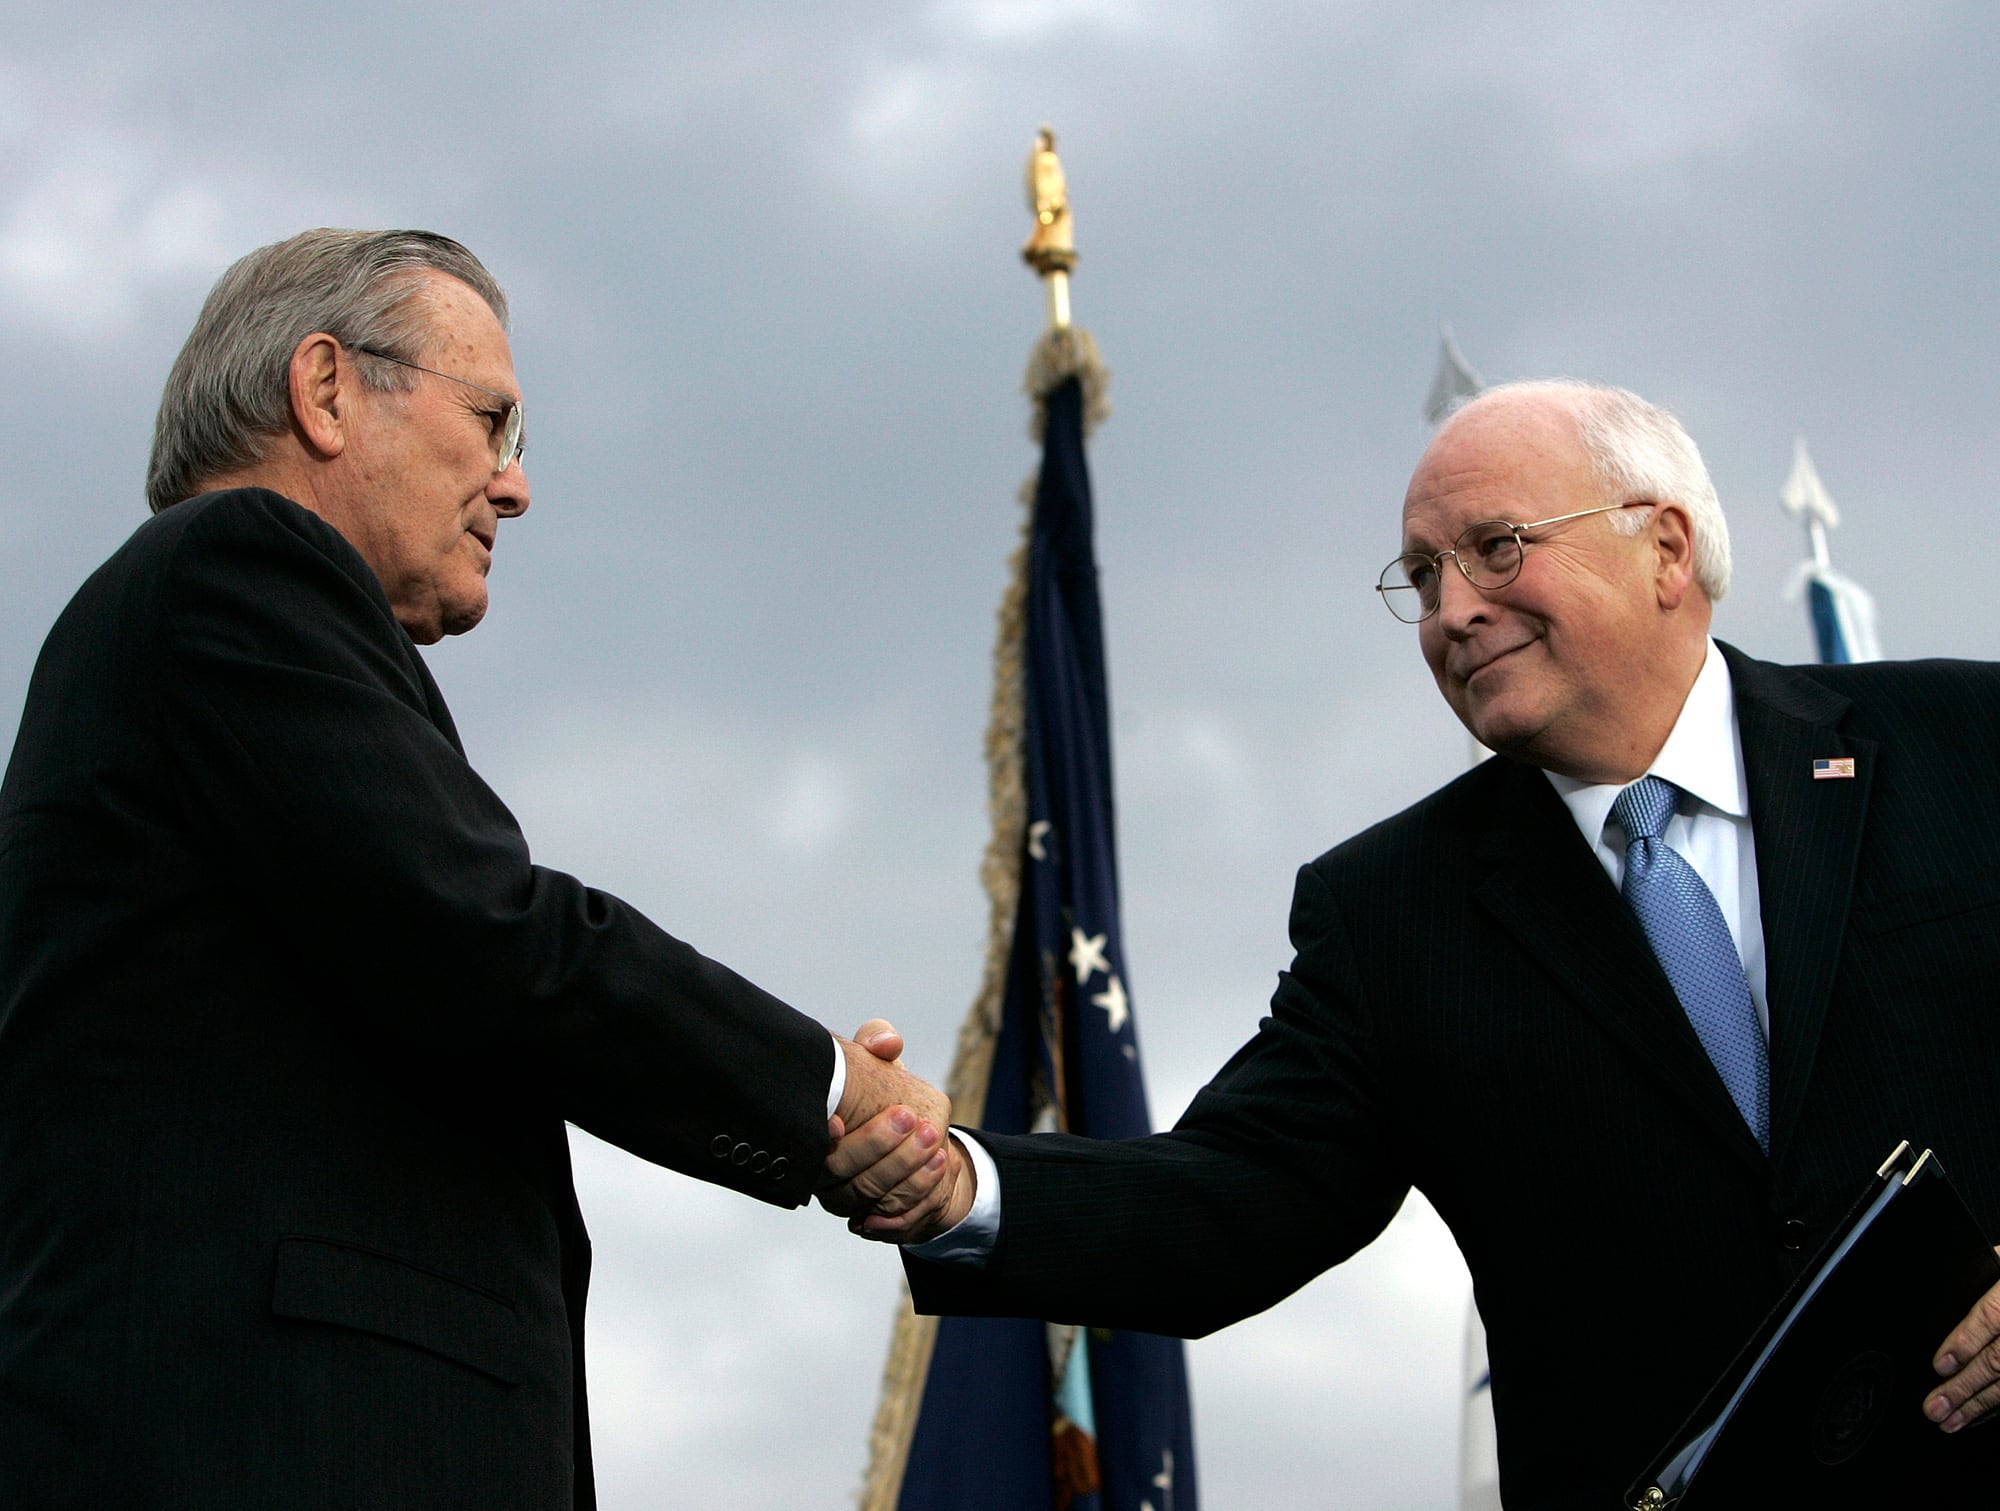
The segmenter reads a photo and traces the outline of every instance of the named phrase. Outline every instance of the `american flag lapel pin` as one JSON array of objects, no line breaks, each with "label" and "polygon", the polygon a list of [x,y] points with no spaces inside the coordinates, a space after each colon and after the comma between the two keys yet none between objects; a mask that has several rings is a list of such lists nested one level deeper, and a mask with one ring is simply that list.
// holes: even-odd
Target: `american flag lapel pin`
[{"label": "american flag lapel pin", "polygon": [[1851,757],[1845,758],[1817,758],[1812,761],[1812,776],[1814,780],[1853,778],[1855,774],[1855,760]]}]

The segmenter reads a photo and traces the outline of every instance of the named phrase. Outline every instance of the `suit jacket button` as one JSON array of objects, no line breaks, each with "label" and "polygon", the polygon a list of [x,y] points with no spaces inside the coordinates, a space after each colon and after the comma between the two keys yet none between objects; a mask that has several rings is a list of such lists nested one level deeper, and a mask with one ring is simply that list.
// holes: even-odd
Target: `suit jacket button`
[{"label": "suit jacket button", "polygon": [[772,1179],[778,1180],[783,1178],[788,1168],[788,1157],[781,1156],[772,1161],[768,1173]]},{"label": "suit jacket button", "polygon": [[1781,1247],[1786,1251],[1795,1252],[1802,1248],[1806,1234],[1806,1226],[1801,1220],[1794,1218],[1783,1221],[1779,1228],[1779,1239]]},{"label": "suit jacket button", "polygon": [[711,1153],[718,1158],[728,1158],[732,1152],[733,1142],[727,1134],[718,1134],[711,1143]]},{"label": "suit jacket button", "polygon": [[741,1166],[748,1162],[753,1152],[751,1144],[745,1142],[736,1143],[732,1152],[732,1159],[734,1164]]},{"label": "suit jacket button", "polygon": [[750,1162],[750,1169],[753,1174],[763,1174],[769,1165],[770,1157],[767,1151],[758,1150],[753,1156]]}]

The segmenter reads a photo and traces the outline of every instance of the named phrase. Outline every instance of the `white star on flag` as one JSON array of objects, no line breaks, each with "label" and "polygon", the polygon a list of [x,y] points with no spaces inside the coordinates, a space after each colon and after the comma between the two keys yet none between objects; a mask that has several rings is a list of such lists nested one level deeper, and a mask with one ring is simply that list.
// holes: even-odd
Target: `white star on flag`
[{"label": "white star on flag", "polygon": [[1027,846],[1029,855],[1037,861],[1045,861],[1048,857],[1042,841],[1052,828],[1051,822],[1046,820],[1036,820],[1029,826]]},{"label": "white star on flag", "polygon": [[1086,984],[1093,972],[1109,972],[1108,962],[1104,953],[1107,940],[1105,933],[1087,937],[1080,928],[1072,928],[1072,947],[1069,957],[1079,984]]},{"label": "white star on flag", "polygon": [[[1163,1455],[1163,1467],[1161,1473],[1153,1477],[1151,1483],[1156,1488],[1165,1491],[1165,1511],[1171,1511],[1173,1500],[1173,1460],[1171,1450],[1166,1450]],[[1140,1511],[1154,1511],[1153,1502],[1149,1499],[1143,1499],[1140,1503]]]},{"label": "white star on flag", "polygon": [[1128,1000],[1119,978],[1115,974],[1110,976],[1108,988],[1103,992],[1092,997],[1092,1003],[1107,1010],[1109,1030],[1114,1034],[1120,1032],[1128,1017]]}]

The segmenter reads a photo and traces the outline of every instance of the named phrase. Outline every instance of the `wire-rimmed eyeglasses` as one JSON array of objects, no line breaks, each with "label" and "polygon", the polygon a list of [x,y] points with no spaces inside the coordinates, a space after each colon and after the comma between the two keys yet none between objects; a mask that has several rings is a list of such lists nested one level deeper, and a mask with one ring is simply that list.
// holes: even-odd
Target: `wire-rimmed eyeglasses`
[{"label": "wire-rimmed eyeglasses", "polygon": [[520,400],[470,381],[397,357],[376,348],[350,343],[352,349],[379,359],[453,382],[499,399],[507,406],[496,427],[497,451],[496,474],[503,473],[525,452],[524,404]]},{"label": "wire-rimmed eyeglasses", "polygon": [[1485,592],[1507,587],[1519,576],[1530,541],[1522,539],[1523,533],[1594,515],[1647,505],[1647,500],[1633,500],[1518,525],[1502,520],[1479,521],[1465,527],[1448,550],[1433,554],[1407,553],[1392,560],[1381,574],[1375,589],[1398,620],[1418,624],[1437,613],[1441,600],[1441,572],[1444,559],[1450,557],[1471,585]]}]

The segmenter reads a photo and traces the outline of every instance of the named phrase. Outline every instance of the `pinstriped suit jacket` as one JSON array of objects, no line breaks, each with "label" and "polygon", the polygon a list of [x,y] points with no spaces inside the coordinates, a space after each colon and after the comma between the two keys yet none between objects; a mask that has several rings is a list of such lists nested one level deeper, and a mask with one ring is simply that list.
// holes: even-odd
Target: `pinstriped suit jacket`
[{"label": "pinstriped suit jacket", "polygon": [[[1731,1104],[1637,926],[1541,772],[1498,757],[1301,869],[1290,923],[1296,954],[1256,1035],[1199,1095],[1172,1133],[1123,1143],[982,1136],[1001,1166],[1005,1211],[1000,1246],[983,1272],[906,1261],[920,1311],[1018,1315],[1196,1336],[1263,1309],[1376,1237],[1414,1185],[1432,1200],[1465,1252],[1488,1333],[1503,1488],[1509,1506],[1609,1506],[1669,1435],[1899,1139],[1935,1146],[1990,1238],[2000,1238],[2000,666],[1942,662],[1781,669],[1729,647],[1757,844],[1772,1023],[1773,1141],[1766,1161]],[[1815,757],[1854,757],[1853,780],[1812,780]]]},{"label": "pinstriped suit jacket", "polygon": [[79,592],[44,647],[0,798],[0,1507],[541,1511],[593,1504],[583,1347],[589,1247],[571,1181],[565,1118],[658,1162],[783,1206],[805,1202],[825,1151],[826,1031],[602,893],[532,863],[514,819],[468,765],[442,698],[364,559],[326,523],[276,494],[249,488],[184,501],[147,523]]}]

